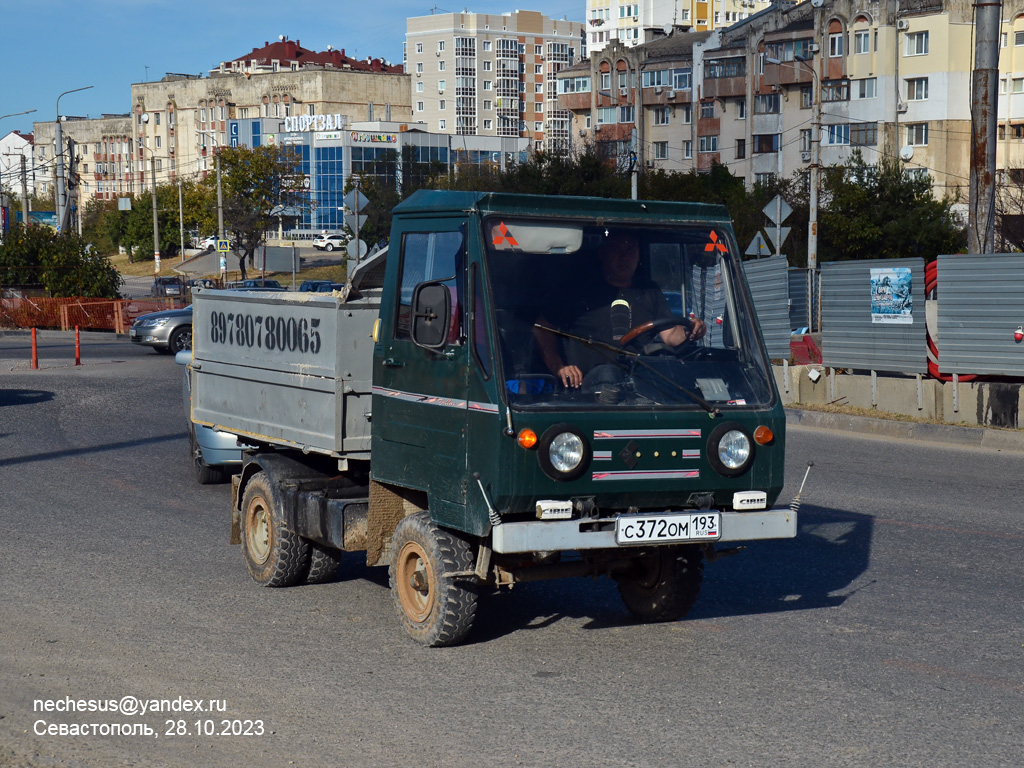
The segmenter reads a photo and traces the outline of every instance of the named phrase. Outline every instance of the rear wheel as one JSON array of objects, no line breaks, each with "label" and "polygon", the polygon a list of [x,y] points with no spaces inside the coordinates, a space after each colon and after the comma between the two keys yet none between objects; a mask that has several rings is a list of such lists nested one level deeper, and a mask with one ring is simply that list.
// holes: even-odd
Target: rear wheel
[{"label": "rear wheel", "polygon": [[309,571],[306,577],[306,582],[310,584],[321,584],[330,580],[335,574],[339,568],[342,555],[340,550],[325,547],[318,544],[310,543],[310,562]]},{"label": "rear wheel", "polygon": [[243,552],[248,569],[253,579],[263,587],[281,587],[294,585],[308,575],[310,564],[310,544],[290,528],[284,514],[274,486],[266,473],[262,471],[257,473],[249,480],[243,497],[242,512],[244,529],[243,542]]},{"label": "rear wheel", "polygon": [[639,619],[649,622],[673,621],[682,618],[692,609],[700,592],[703,576],[703,555],[698,545],[684,545],[675,547],[661,547],[638,559],[635,569],[630,573],[617,577],[619,592],[627,608]]},{"label": "rear wheel", "polygon": [[452,533],[436,526],[430,519],[428,511],[406,516],[396,527],[391,547],[392,557],[389,573],[393,600],[404,628],[411,637],[422,644],[433,647],[454,645],[464,639],[470,630],[476,614],[478,595],[472,582],[448,574],[472,570],[474,563],[473,553],[469,544]]},{"label": "rear wheel", "polygon": [[325,246],[325,250],[329,252],[333,251],[335,246],[331,243],[327,243]]}]

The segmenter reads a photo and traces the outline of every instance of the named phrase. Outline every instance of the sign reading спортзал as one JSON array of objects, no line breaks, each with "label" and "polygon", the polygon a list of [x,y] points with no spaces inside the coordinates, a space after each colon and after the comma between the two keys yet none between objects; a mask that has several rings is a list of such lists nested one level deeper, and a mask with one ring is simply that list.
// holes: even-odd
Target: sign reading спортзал
[{"label": "sign reading \u0441\u043f\u043e\u0440\u0442\u0437\u0430\u043b", "polygon": [[340,129],[347,125],[347,117],[341,114],[320,114],[316,115],[301,115],[284,117],[284,132],[325,131],[332,131]]}]

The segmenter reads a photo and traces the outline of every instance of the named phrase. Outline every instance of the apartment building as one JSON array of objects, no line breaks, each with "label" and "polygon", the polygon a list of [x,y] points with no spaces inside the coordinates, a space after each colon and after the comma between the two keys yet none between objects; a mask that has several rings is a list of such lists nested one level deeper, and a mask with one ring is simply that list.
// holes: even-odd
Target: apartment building
[{"label": "apartment building", "polygon": [[8,188],[16,194],[21,196],[22,172],[22,162],[20,158],[25,157],[25,178],[28,195],[34,194],[37,185],[36,181],[39,171],[36,167],[33,152],[34,134],[30,133],[25,134],[15,130],[9,132],[0,138],[0,188]]},{"label": "apartment building", "polygon": [[731,25],[769,6],[772,0],[675,0],[668,2],[661,0],[586,0],[586,30],[588,49],[591,53],[600,51],[612,41],[619,41],[623,46],[634,47],[650,40],[653,35],[663,34],[665,30],[674,29],[685,32],[705,32]]},{"label": "apartment building", "polygon": [[[64,143],[64,170],[69,181],[69,199],[74,207],[81,208],[91,199],[110,200],[133,192],[133,178],[131,118],[127,113],[90,118],[65,116],[61,126]],[[33,123],[37,191],[44,196],[51,195],[56,186],[57,150],[55,144],[56,124],[52,121]]]},{"label": "apartment building", "polygon": [[[636,129],[636,151],[644,167],[705,170],[720,162],[749,183],[806,172],[819,151],[821,166],[846,163],[856,148],[870,165],[882,157],[902,157],[907,173],[929,175],[937,195],[965,193],[970,173],[970,89],[973,48],[972,6],[965,0],[918,0],[892,4],[837,0],[814,7],[811,3],[771,7],[696,41],[681,32],[634,47],[616,41],[591,56],[588,66],[561,75],[560,104],[572,112],[576,131],[608,145],[609,155],[635,149],[621,142]],[[1000,168],[1024,169],[1024,2],[1005,5],[1000,66],[998,163]],[[596,91],[581,99],[581,87]],[[580,72],[589,69],[589,82]]]},{"label": "apartment building", "polygon": [[558,106],[556,74],[579,60],[584,49],[583,23],[552,19],[537,11],[517,11],[506,14],[446,13],[407,19],[404,66],[410,77],[413,120],[425,122],[429,130],[449,134],[528,138],[536,150],[563,151],[568,146],[571,114]]}]

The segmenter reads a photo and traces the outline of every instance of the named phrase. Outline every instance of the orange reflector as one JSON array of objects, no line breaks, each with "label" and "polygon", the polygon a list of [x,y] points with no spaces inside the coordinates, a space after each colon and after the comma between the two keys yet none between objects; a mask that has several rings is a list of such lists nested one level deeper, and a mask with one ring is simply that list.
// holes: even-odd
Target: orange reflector
[{"label": "orange reflector", "polygon": [[518,443],[525,449],[529,449],[534,447],[538,440],[536,433],[532,429],[527,428],[520,431],[518,435]]},{"label": "orange reflector", "polygon": [[770,428],[763,425],[756,427],[753,435],[756,443],[763,445],[769,444],[773,440],[774,436]]}]

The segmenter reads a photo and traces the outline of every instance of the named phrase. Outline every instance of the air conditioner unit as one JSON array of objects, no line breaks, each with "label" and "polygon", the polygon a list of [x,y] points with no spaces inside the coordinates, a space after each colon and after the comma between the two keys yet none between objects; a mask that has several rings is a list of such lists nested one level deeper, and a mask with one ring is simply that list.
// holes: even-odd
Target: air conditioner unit
[{"label": "air conditioner unit", "polygon": [[820,45],[817,43],[810,43],[808,46],[808,51],[813,54],[820,52]]},{"label": "air conditioner unit", "polygon": [[436,57],[440,57],[441,52],[439,51],[435,51],[435,55]]},{"label": "air conditioner unit", "polygon": [[909,106],[905,102],[899,101],[896,108],[898,114],[899,113],[902,114],[907,112]]},{"label": "air conditioner unit", "polygon": [[801,160],[804,162],[809,162],[811,158],[811,153],[808,151],[802,151],[801,154]]},{"label": "air conditioner unit", "polygon": [[599,124],[594,127],[594,129],[595,133],[601,131],[601,125]]},{"label": "air conditioner unit", "polygon": [[631,18],[634,23],[638,23],[639,19],[639,17],[638,16],[635,16]]},{"label": "air conditioner unit", "polygon": [[668,99],[674,99],[676,95],[676,94],[675,90],[669,90],[666,95],[667,100]]},{"label": "air conditioner unit", "polygon": [[901,31],[905,31],[909,29],[909,21],[905,19],[899,19],[897,22],[897,29]]},{"label": "air conditioner unit", "polygon": [[655,86],[654,90],[656,94],[661,94],[663,89],[662,86]]},{"label": "air conditioner unit", "polygon": [[418,78],[422,77],[422,73],[417,71],[416,76]]},{"label": "air conditioner unit", "polygon": [[654,164],[653,160],[647,160],[646,163],[646,167],[650,168],[654,168]]},{"label": "air conditioner unit", "polygon": [[624,96],[628,94],[628,89],[624,87],[619,89],[619,91],[620,95]]}]

